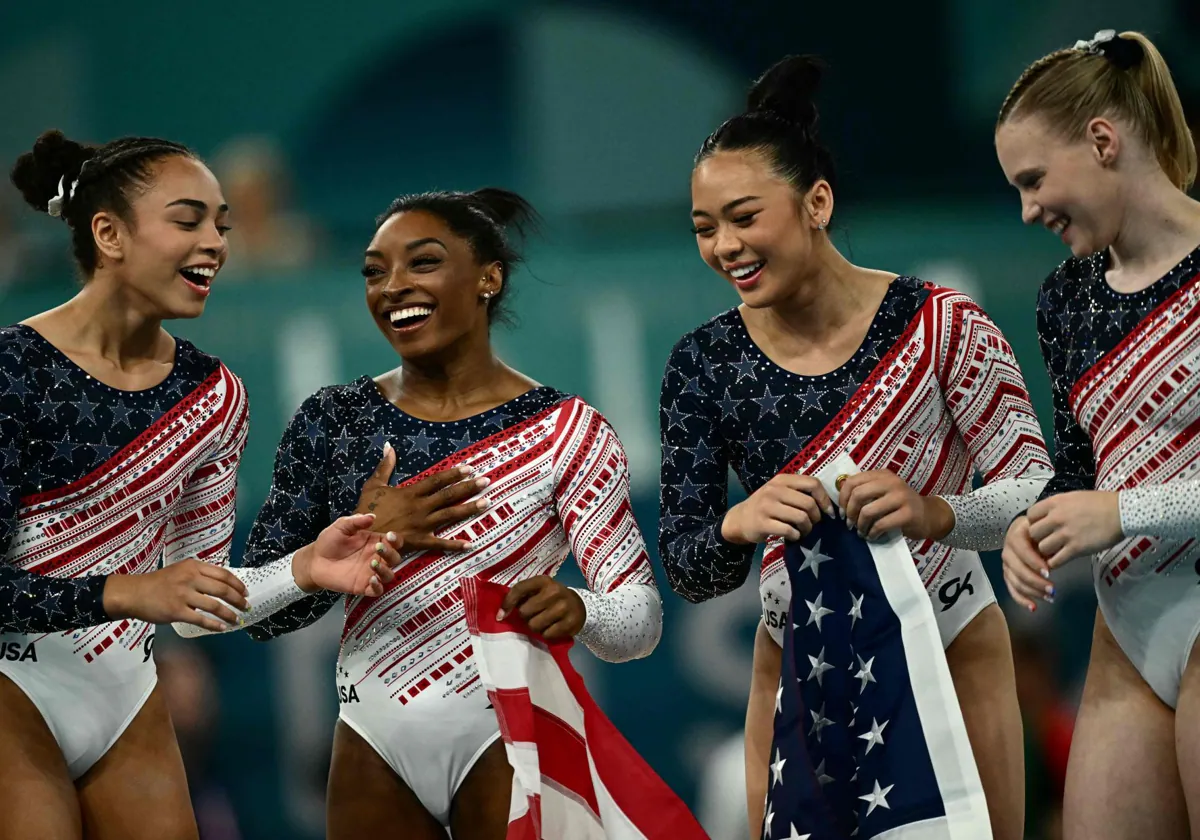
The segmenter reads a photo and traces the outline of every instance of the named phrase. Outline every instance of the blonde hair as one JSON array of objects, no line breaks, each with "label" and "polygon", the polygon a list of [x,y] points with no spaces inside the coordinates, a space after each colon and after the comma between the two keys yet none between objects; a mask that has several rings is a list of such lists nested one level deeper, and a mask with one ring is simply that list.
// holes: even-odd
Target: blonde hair
[{"label": "blonde hair", "polygon": [[1100,36],[1093,42],[1055,51],[1033,63],[1022,74],[1001,106],[996,128],[1017,117],[1040,114],[1069,140],[1082,139],[1089,121],[1100,116],[1120,118],[1133,126],[1155,155],[1161,168],[1178,188],[1187,192],[1197,177],[1197,147],[1169,69],[1160,52],[1144,34],[1130,30],[1106,41]]}]

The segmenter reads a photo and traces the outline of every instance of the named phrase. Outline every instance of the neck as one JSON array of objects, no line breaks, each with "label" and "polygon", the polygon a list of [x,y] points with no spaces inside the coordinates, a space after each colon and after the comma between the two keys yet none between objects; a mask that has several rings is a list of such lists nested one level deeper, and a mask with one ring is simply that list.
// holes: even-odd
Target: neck
[{"label": "neck", "polygon": [[152,313],[149,303],[101,268],[78,294],[62,307],[77,326],[72,344],[79,349],[119,364],[156,357],[161,349],[164,336],[161,317]]},{"label": "neck", "polygon": [[506,381],[509,370],[493,353],[487,333],[480,336],[472,335],[435,356],[404,360],[398,379],[399,398],[430,407],[449,408],[472,405],[489,394]]},{"label": "neck", "polygon": [[1155,173],[1132,181],[1118,235],[1110,247],[1112,271],[1135,273],[1144,268],[1155,267],[1165,259],[1176,257],[1180,259],[1200,243],[1200,204],[1175,187],[1161,170],[1155,167]]},{"label": "neck", "polygon": [[777,342],[800,338],[804,345],[820,344],[837,333],[860,313],[869,296],[864,279],[868,274],[847,260],[825,236],[814,248],[814,266],[796,284],[795,291],[785,299],[767,308],[755,310],[743,307],[743,314]]}]

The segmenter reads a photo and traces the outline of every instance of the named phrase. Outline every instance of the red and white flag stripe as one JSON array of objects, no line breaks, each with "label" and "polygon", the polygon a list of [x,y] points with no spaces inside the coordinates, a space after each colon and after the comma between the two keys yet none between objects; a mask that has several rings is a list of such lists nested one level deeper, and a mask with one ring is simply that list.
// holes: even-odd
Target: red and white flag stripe
[{"label": "red and white flag stripe", "polygon": [[529,630],[518,614],[496,621],[507,587],[472,577],[460,583],[477,670],[496,712],[509,761],[514,771],[508,840],[707,840],[707,835],[684,804],[642,759],[597,706],[568,659],[572,640],[548,641]]}]

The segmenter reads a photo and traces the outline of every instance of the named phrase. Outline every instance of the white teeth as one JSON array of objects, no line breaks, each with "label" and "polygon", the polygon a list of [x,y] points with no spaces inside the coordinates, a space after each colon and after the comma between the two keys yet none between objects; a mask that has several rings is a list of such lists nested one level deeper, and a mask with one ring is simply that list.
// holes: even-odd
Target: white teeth
[{"label": "white teeth", "polygon": [[190,273],[210,278],[214,277],[217,272],[216,269],[204,267],[190,267],[183,269]]},{"label": "white teeth", "polygon": [[730,275],[737,279],[743,279],[751,275],[760,269],[765,264],[761,261],[753,264],[729,270]]},{"label": "white teeth", "polygon": [[394,326],[405,319],[419,317],[428,316],[432,314],[433,308],[429,306],[415,306],[389,312],[389,319]]},{"label": "white teeth", "polygon": [[1051,226],[1051,230],[1055,233],[1061,235],[1062,233],[1070,223],[1070,219],[1059,219]]}]

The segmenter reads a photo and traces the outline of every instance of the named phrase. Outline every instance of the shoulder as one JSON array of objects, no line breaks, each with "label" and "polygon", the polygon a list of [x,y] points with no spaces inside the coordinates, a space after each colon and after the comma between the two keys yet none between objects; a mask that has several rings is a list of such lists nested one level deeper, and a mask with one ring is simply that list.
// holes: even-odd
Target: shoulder
[{"label": "shoulder", "polygon": [[1070,258],[1065,260],[1050,273],[1039,287],[1038,300],[1038,312],[1063,309],[1067,302],[1080,296],[1081,289],[1093,281],[1097,274],[1103,271],[1104,254],[1098,254],[1085,258]]},{"label": "shoulder", "polygon": [[739,325],[741,317],[736,308],[732,308],[717,315],[685,334],[675,343],[670,355],[671,364],[685,361],[693,365],[698,364],[699,355],[709,355],[714,347],[721,344],[730,344],[730,333]]}]

